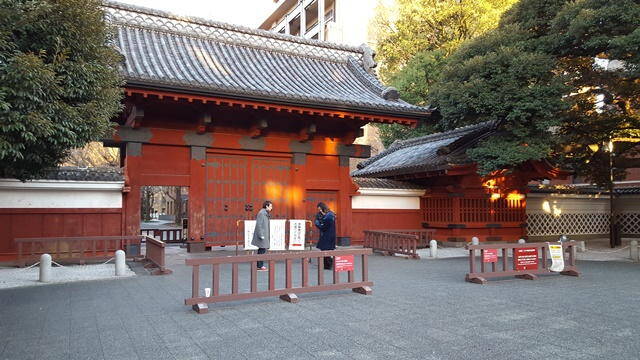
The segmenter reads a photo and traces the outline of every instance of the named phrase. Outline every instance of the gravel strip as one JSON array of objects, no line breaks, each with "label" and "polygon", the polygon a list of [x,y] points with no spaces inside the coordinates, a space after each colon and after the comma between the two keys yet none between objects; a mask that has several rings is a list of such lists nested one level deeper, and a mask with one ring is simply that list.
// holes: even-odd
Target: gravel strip
[{"label": "gravel strip", "polygon": [[59,267],[55,266],[52,267],[51,281],[47,283],[38,282],[39,274],[39,267],[35,266],[31,268],[0,268],[0,289],[30,286],[35,286],[62,283],[81,281],[94,280],[117,279],[135,276],[135,273],[127,266],[125,271],[125,275],[121,277],[115,277],[115,264],[94,264],[90,265],[79,265]]}]

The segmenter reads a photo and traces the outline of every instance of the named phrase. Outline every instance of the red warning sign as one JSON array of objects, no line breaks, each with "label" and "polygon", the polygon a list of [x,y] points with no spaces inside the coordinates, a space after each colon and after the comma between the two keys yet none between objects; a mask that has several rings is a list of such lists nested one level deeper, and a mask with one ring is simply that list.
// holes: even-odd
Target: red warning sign
[{"label": "red warning sign", "polygon": [[497,262],[498,256],[497,249],[485,249],[483,253],[483,262],[486,263],[492,263]]},{"label": "red warning sign", "polygon": [[515,248],[514,251],[514,260],[515,270],[538,270],[538,248]]},{"label": "red warning sign", "polygon": [[335,257],[334,268],[336,272],[354,271],[354,256],[352,255],[347,255],[345,256],[337,256]]}]

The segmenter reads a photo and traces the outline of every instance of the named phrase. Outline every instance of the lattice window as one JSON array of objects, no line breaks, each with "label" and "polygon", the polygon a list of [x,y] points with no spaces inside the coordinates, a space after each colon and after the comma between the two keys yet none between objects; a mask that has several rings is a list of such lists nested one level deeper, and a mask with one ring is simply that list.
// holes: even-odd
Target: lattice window
[{"label": "lattice window", "polygon": [[424,218],[425,222],[453,222],[453,198],[427,198],[423,200]]},{"label": "lattice window", "polygon": [[640,234],[640,213],[622,213],[617,216],[618,221],[620,225],[620,232],[623,234]]},{"label": "lattice window", "polygon": [[609,214],[605,213],[570,213],[557,216],[545,213],[535,213],[527,215],[527,232],[529,236],[554,235],[584,235],[609,234]]}]

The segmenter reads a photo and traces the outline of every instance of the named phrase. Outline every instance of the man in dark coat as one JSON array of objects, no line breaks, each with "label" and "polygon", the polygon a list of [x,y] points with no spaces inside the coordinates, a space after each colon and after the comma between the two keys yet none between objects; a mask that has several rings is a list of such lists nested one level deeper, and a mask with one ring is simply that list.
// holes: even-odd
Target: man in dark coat
[{"label": "man in dark coat", "polygon": [[[335,213],[330,210],[326,204],[320,202],[317,206],[319,211],[316,217],[315,224],[320,231],[320,236],[316,247],[321,250],[335,250],[336,246],[336,230],[335,223],[336,217]],[[333,261],[333,257],[324,257],[324,269],[332,269]]]},{"label": "man in dark coat", "polygon": [[[263,207],[258,213],[256,219],[256,224],[251,244],[259,248],[257,254],[265,254],[267,249],[269,248],[270,240],[270,227],[269,223],[270,213],[273,208],[272,202],[267,200],[263,203]],[[258,271],[266,271],[267,269],[264,265],[263,261],[258,261],[257,264]]]}]

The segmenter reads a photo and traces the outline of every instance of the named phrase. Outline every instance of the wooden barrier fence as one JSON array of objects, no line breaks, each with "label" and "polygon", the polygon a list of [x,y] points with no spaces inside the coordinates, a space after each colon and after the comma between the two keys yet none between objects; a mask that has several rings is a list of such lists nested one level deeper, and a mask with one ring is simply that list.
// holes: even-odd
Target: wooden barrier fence
[{"label": "wooden barrier fence", "polygon": [[[548,269],[551,262],[550,255],[548,252],[548,243],[530,243],[520,244],[506,243],[504,244],[495,244],[467,245],[466,248],[469,252],[469,262],[470,270],[465,277],[465,281],[482,284],[486,284],[488,278],[490,278],[514,276],[525,279],[533,280],[537,279],[537,274],[542,274],[555,273]],[[580,275],[576,265],[576,248],[578,245],[576,241],[562,242],[562,251],[565,265],[563,270],[559,274],[574,276]],[[517,264],[518,258],[516,254],[517,249],[535,249],[535,259],[531,254],[526,265],[522,264]],[[501,266],[498,266],[498,256],[495,257],[492,262],[484,262],[486,250],[495,250],[496,254],[501,254]],[[476,255],[476,250],[480,250],[480,269],[478,269]],[[512,262],[508,261],[508,256],[512,256]],[[527,269],[517,269],[518,265]],[[537,258],[541,255],[541,259]]]},{"label": "wooden barrier fence", "polygon": [[134,246],[140,247],[141,236],[87,236],[85,237],[60,237],[38,238],[20,238],[14,239],[18,249],[18,258],[17,262],[18,266],[26,266],[29,261],[37,262],[42,254],[46,253],[50,254],[55,261],[84,264],[88,260],[110,259],[117,250],[123,250],[127,253],[127,257],[134,257],[137,255],[126,251]]},{"label": "wooden barrier fence", "polygon": [[154,275],[158,275],[171,274],[173,270],[167,269],[166,264],[165,243],[159,240],[150,237],[146,237],[145,248],[145,260],[149,261],[153,265],[158,268],[151,273]]},{"label": "wooden barrier fence", "polygon": [[434,232],[433,230],[366,230],[364,233],[364,247],[372,248],[373,251],[379,252],[390,255],[397,254],[406,255],[411,258],[418,259],[417,248],[427,246],[432,237]]},{"label": "wooden barrier fence", "polygon": [[[373,282],[368,280],[368,256],[372,253],[370,249],[352,249],[348,250],[316,251],[306,251],[287,253],[218,257],[185,260],[187,266],[192,266],[192,291],[191,298],[185,299],[185,305],[190,305],[199,313],[204,313],[208,311],[207,303],[213,303],[273,296],[279,296],[283,300],[291,302],[298,302],[296,294],[334,290],[351,289],[355,292],[367,295],[372,293]],[[339,262],[334,259],[333,283],[325,285],[323,263],[324,257],[344,257],[348,259],[353,256],[353,268],[347,272],[347,282],[340,282]],[[211,266],[211,293],[207,296],[202,296],[200,281],[200,266]],[[231,264],[231,292],[222,294],[220,284],[221,266],[225,264]],[[239,283],[239,264],[247,264],[250,268],[250,288],[248,292],[240,292]],[[258,280],[257,261],[265,261],[268,266],[268,285],[266,290],[258,290]],[[276,289],[276,265],[284,261],[285,271],[284,287]],[[318,260],[317,281],[314,285],[309,280],[310,270],[310,259]],[[300,286],[294,286],[294,279],[293,272],[294,262],[298,261],[301,268]],[[361,281],[355,281],[355,259],[358,255],[360,257]]]}]

